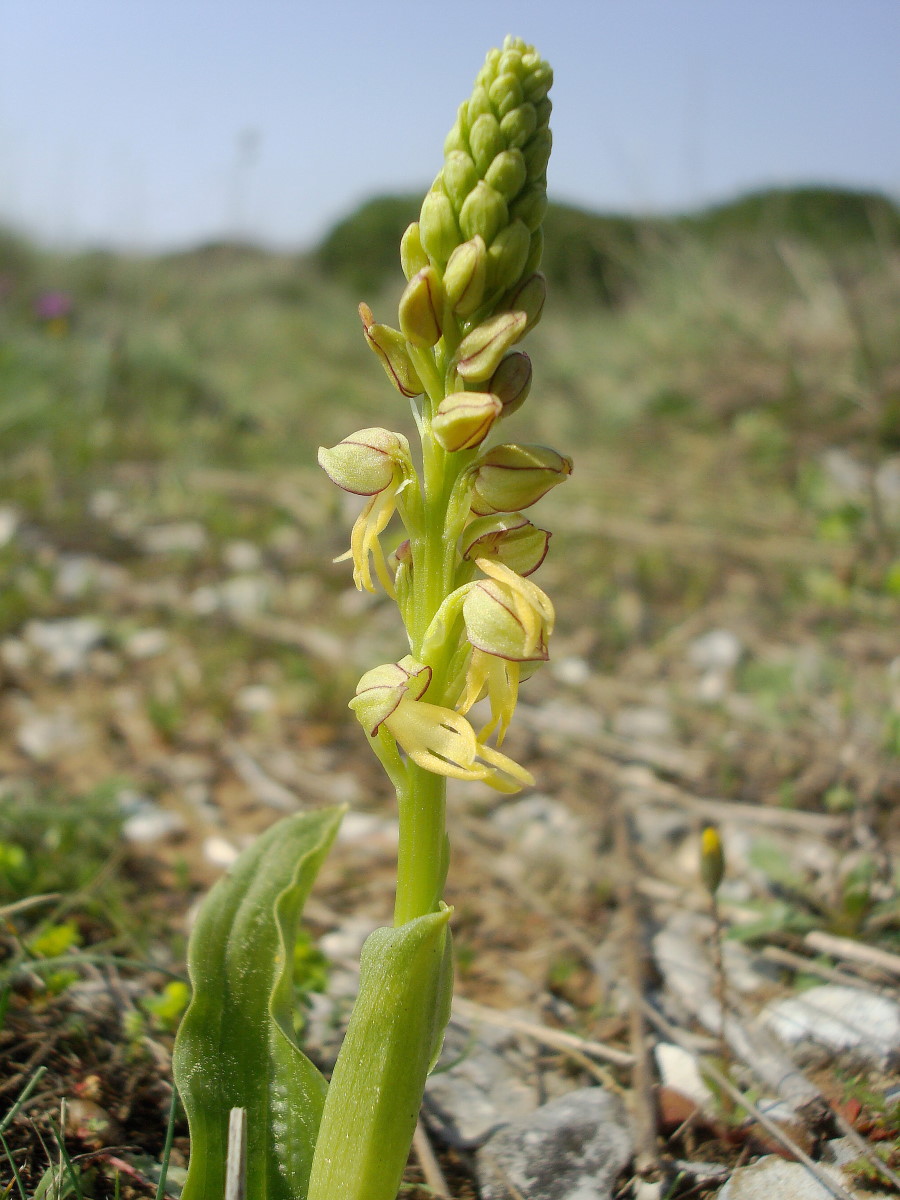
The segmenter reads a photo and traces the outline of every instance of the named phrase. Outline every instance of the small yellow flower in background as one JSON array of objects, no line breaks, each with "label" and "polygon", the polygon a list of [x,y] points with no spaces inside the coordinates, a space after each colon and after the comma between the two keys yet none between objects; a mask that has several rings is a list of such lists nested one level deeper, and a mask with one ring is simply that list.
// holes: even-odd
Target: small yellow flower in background
[{"label": "small yellow flower in background", "polygon": [[700,871],[702,880],[710,895],[715,896],[724,876],[725,862],[721,839],[717,829],[712,826],[706,826],[703,831],[701,837]]}]

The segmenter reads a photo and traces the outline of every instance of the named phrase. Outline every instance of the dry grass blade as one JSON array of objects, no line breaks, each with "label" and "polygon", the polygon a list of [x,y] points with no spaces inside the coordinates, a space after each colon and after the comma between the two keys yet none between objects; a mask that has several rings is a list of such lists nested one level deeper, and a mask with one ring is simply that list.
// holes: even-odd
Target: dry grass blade
[{"label": "dry grass blade", "polygon": [[854,963],[876,968],[894,975],[900,975],[900,955],[869,946],[864,943],[814,930],[805,936],[804,941],[812,950]]},{"label": "dry grass blade", "polygon": [[4,906],[0,906],[0,919],[4,919],[26,911],[43,904],[57,901],[62,898],[61,893],[53,893],[30,896]]},{"label": "dry grass blade", "polygon": [[417,1123],[413,1138],[413,1148],[420,1167],[425,1178],[425,1182],[434,1194],[436,1200],[449,1200],[450,1194],[448,1185],[433,1150],[426,1130],[421,1121]]},{"label": "dry grass blade", "polygon": [[[636,1167],[638,1174],[644,1175],[659,1168],[655,1104],[653,1096],[653,1081],[647,1042],[647,1028],[641,1005],[635,1002],[630,1007],[629,1021],[631,1050],[634,1057],[632,1072],[633,1109],[637,1142]],[[616,804],[614,813],[615,843],[619,872],[617,887],[620,907],[624,920],[626,969],[629,989],[634,999],[644,998],[645,976],[642,952],[643,941],[634,880],[636,871],[628,816],[620,804]]]},{"label": "dry grass blade", "polygon": [[229,1119],[224,1200],[246,1200],[246,1153],[247,1131],[247,1111],[243,1108],[236,1107],[231,1109]]},{"label": "dry grass blade", "polygon": [[635,1060],[633,1054],[536,1023],[514,1018],[498,1010],[487,1007],[458,996],[453,1000],[453,1014],[469,1025],[481,1023],[491,1024],[523,1034],[548,1047],[565,1052],[571,1050],[623,1067],[633,1067]]}]

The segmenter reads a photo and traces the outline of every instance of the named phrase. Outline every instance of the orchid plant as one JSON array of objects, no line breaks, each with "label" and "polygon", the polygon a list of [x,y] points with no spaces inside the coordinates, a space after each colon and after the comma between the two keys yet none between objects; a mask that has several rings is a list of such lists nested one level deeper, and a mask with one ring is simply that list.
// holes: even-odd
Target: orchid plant
[{"label": "orchid plant", "polygon": [[[451,912],[442,901],[449,859],[445,817],[447,778],[478,781],[509,794],[533,782],[528,770],[500,749],[513,716],[520,682],[547,658],[554,606],[532,577],[546,555],[550,535],[522,514],[571,472],[571,461],[550,448],[495,439],[528,395],[533,373],[528,355],[516,348],[542,315],[546,282],[539,272],[548,162],[551,70],[530,45],[508,37],[501,48],[491,51],[446,141],[443,167],[401,242],[399,258],[408,283],[399,302],[398,329],[378,322],[368,305],[359,305],[364,335],[395,389],[410,401],[422,448],[417,466],[406,436],[380,427],[362,429],[319,453],[319,463],[338,487],[365,498],[346,551],[357,589],[385,592],[398,603],[410,653],[366,671],[349,703],[396,791],[399,815],[398,877],[393,927],[375,930],[362,949],[359,993],[330,1084],[301,1052],[293,1035],[291,969],[295,928],[307,893],[338,828],[340,809],[298,814],[282,820],[254,843],[206,898],[188,952],[194,996],[177,1038],[174,1071],[191,1126],[191,1161],[183,1200],[219,1200],[239,1176],[252,1200],[394,1200],[402,1178],[426,1079],[440,1051],[452,991]],[[388,554],[383,543],[395,514],[407,536]],[[483,724],[473,724],[469,716],[482,698],[489,709]],[[246,1113],[246,1145],[237,1138]]]}]

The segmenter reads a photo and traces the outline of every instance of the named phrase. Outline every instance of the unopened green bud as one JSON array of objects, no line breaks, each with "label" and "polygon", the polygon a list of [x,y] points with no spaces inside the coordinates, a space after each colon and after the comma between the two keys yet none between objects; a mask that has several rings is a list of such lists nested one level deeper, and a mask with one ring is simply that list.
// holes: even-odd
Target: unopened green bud
[{"label": "unopened green bud", "polygon": [[530,506],[572,473],[572,460],[547,447],[530,445],[507,444],[494,447],[487,451],[471,469],[473,476],[472,512],[480,516],[503,512],[517,512]]},{"label": "unopened green bud", "polygon": [[[534,272],[540,260],[540,246],[533,237],[545,212],[545,171],[550,142],[547,126],[551,105],[546,96],[553,74],[532,47],[517,39],[506,39],[502,50],[488,53],[469,100],[458,108],[457,119],[445,142],[445,165],[424,203],[420,218],[420,242],[432,265],[443,271],[456,246],[479,235],[490,249],[485,295],[475,301],[455,299],[463,290],[456,280],[449,290],[453,310],[463,317],[514,286],[526,274]],[[506,230],[518,220],[532,237],[527,247],[521,228]]]},{"label": "unopened green bud", "polygon": [[542,224],[547,208],[546,188],[542,184],[528,187],[517,197],[510,207],[510,217],[522,220],[530,232],[534,233]]},{"label": "unopened green bud", "polygon": [[502,133],[500,123],[491,111],[482,114],[473,122],[469,137],[472,153],[479,175],[483,177],[493,158],[505,148],[507,143]]},{"label": "unopened green bud", "polygon": [[546,127],[549,123],[550,118],[552,111],[552,103],[548,96],[535,103],[535,108],[539,129]]},{"label": "unopened green bud", "polygon": [[508,221],[508,211],[506,203],[500,193],[481,180],[467,197],[460,211],[460,226],[466,238],[471,238],[478,234],[489,244]]},{"label": "unopened green bud", "polygon": [[553,75],[552,68],[546,62],[539,62],[534,69],[523,81],[523,89],[527,97],[533,102],[541,101],[547,94],[553,82]]},{"label": "unopened green bud", "polygon": [[538,228],[532,233],[529,254],[523,272],[523,278],[528,276],[537,271],[541,264],[544,244],[544,237],[542,228]]},{"label": "unopened green bud", "polygon": [[451,201],[443,190],[431,190],[426,196],[422,205],[419,222],[421,243],[431,262],[440,267],[445,266],[454,248],[462,240]]},{"label": "unopened green bud", "polygon": [[501,229],[487,251],[488,277],[488,286],[493,292],[513,287],[520,279],[530,251],[530,234],[523,222],[517,219]]},{"label": "unopened green bud", "polygon": [[487,90],[478,83],[474,88],[468,103],[468,116],[470,136],[477,119],[484,114],[492,114],[492,107]]},{"label": "unopened green bud", "polygon": [[469,125],[468,112],[468,101],[464,101],[459,107],[456,121],[446,138],[444,144],[444,152],[445,156],[455,151],[462,151],[468,154],[467,138]]},{"label": "unopened green bud", "polygon": [[500,123],[501,131],[506,142],[510,147],[523,148],[535,132],[537,128],[537,115],[533,104],[525,103],[509,111],[502,119]]},{"label": "unopened green bud", "polygon": [[520,105],[524,99],[524,95],[522,87],[514,73],[505,72],[498,75],[489,88],[489,97],[495,110],[501,118],[508,112]]},{"label": "unopened green bud", "polygon": [[454,312],[463,317],[471,315],[479,306],[483,299],[487,275],[487,252],[484,239],[477,235],[456,248],[450,257],[444,275],[443,285],[448,302]]},{"label": "unopened green bud", "polygon": [[[497,69],[499,74],[511,73],[518,78],[522,74],[523,52],[518,46],[513,44],[513,39],[507,39],[497,61]],[[537,57],[535,61],[540,61]]]},{"label": "unopened green bud", "polygon": [[501,401],[504,416],[513,413],[523,404],[529,393],[532,380],[532,368],[529,356],[523,351],[515,351],[505,355],[490,380],[489,389]]},{"label": "unopened green bud", "polygon": [[359,312],[364,328],[366,341],[379,358],[389,379],[402,394],[408,397],[419,395],[425,390],[410,359],[405,339],[401,332],[385,325],[374,322],[374,315],[368,305],[360,303]]},{"label": "unopened green bud", "polygon": [[481,517],[466,526],[460,545],[462,556],[465,560],[486,559],[497,561],[524,577],[533,573],[543,562],[549,545],[550,533],[535,526],[519,512]]},{"label": "unopened green bud", "polygon": [[401,265],[405,276],[408,280],[420,270],[427,265],[429,261],[421,242],[419,224],[413,221],[404,232],[400,245],[400,251]]},{"label": "unopened green bud", "polygon": [[546,171],[552,147],[552,137],[549,127],[538,131],[523,149],[523,152],[528,170],[529,177],[533,179],[542,177]]},{"label": "unopened green bud", "polygon": [[481,392],[459,392],[447,396],[441,401],[432,423],[433,433],[444,449],[450,452],[473,448],[481,444],[502,412],[502,404],[496,396]]},{"label": "unopened green bud", "polygon": [[717,830],[712,826],[708,826],[702,831],[701,842],[700,873],[703,883],[711,896],[715,896],[723,879],[725,866],[724,855],[720,836]]},{"label": "unopened green bud", "polygon": [[430,348],[436,344],[442,333],[441,315],[444,299],[440,276],[434,266],[428,265],[416,273],[409,282],[401,297],[399,304],[399,320],[402,333],[408,342],[422,348]]},{"label": "unopened green bud", "polygon": [[466,198],[478,182],[479,175],[471,156],[463,151],[459,150],[448,153],[441,175],[445,189],[452,203],[457,210],[461,208]]},{"label": "unopened green bud", "polygon": [[546,299],[546,279],[539,271],[524,277],[517,287],[504,298],[504,306],[511,311],[525,314],[527,321],[525,332],[531,329],[540,319]]},{"label": "unopened green bud", "polygon": [[411,541],[407,538],[397,546],[393,553],[394,558],[398,564],[402,564],[408,567],[412,566],[413,561]]},{"label": "unopened green bud", "polygon": [[524,313],[508,311],[496,315],[474,329],[462,340],[457,352],[457,371],[460,377],[469,382],[482,382],[491,377],[505,354],[524,334],[527,324],[527,317]]},{"label": "unopened green bud", "polygon": [[524,158],[519,149],[507,149],[496,155],[490,163],[485,174],[485,182],[495,189],[510,203],[517,195],[525,183],[527,176],[527,170]]}]

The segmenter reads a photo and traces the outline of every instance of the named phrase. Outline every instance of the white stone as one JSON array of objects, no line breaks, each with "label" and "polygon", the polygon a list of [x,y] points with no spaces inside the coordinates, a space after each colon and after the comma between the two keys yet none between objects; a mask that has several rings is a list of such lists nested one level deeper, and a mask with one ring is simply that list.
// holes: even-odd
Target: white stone
[{"label": "white stone", "polygon": [[124,644],[124,648],[127,655],[134,660],[143,660],[158,656],[166,651],[170,645],[170,637],[168,632],[161,628],[148,628],[136,631],[127,638]]},{"label": "white stone", "polygon": [[191,609],[197,616],[209,616],[219,611],[222,606],[218,590],[214,586],[204,585],[194,590],[191,594],[188,602]]},{"label": "white stone", "polygon": [[734,632],[723,629],[713,629],[693,640],[689,645],[687,650],[688,660],[697,670],[705,672],[720,672],[732,670],[739,663],[744,651],[743,644]]},{"label": "white stone", "polygon": [[96,586],[96,573],[94,562],[90,556],[82,555],[62,555],[58,561],[54,585],[55,592],[61,599],[72,600],[80,599]]},{"label": "white stone", "polygon": [[839,499],[861,500],[867,496],[867,469],[844,449],[835,447],[827,450],[821,455],[820,463],[827,480]]},{"label": "white stone", "polygon": [[661,1082],[668,1087],[690,1099],[702,1109],[711,1109],[714,1104],[714,1096],[700,1074],[695,1057],[681,1047],[673,1043],[661,1042],[655,1046],[654,1051]]},{"label": "white stone", "polygon": [[19,527],[20,519],[20,514],[13,506],[3,505],[0,509],[0,547],[6,546],[12,541]]},{"label": "white stone", "polygon": [[28,644],[20,638],[11,638],[0,641],[0,662],[10,670],[19,671],[26,669],[30,664],[32,655]]},{"label": "white stone", "polygon": [[237,573],[258,571],[262,564],[262,556],[260,550],[254,543],[244,540],[235,540],[227,543],[224,547],[222,553],[223,564],[231,571]]},{"label": "white stone", "polygon": [[239,689],[235,696],[235,708],[242,713],[251,714],[261,714],[275,711],[278,706],[278,699],[272,688],[262,684],[244,686]]},{"label": "white stone", "polygon": [[240,851],[227,839],[218,835],[206,837],[202,844],[202,853],[207,862],[217,867],[225,869],[231,866],[239,856]]},{"label": "white stone", "polygon": [[[718,1194],[718,1200],[834,1200],[833,1193],[815,1178],[807,1168],[800,1163],[790,1162],[776,1156],[766,1156],[750,1166],[737,1168]],[[831,1167],[823,1166],[822,1170],[838,1184],[846,1189],[847,1185],[840,1172]]]},{"label": "white stone", "polygon": [[666,710],[654,707],[642,706],[626,706],[617,712],[613,725],[615,733],[622,738],[633,741],[669,741],[673,736],[672,718]]},{"label": "white stone", "polygon": [[141,531],[139,538],[141,548],[148,554],[164,554],[181,553],[196,554],[202,552],[207,547],[207,533],[199,522],[185,521],[162,524],[148,527]]},{"label": "white stone", "polygon": [[98,520],[108,520],[117,512],[121,505],[121,499],[118,493],[109,489],[102,489],[93,493],[88,502],[88,512]]},{"label": "white stone", "polygon": [[333,962],[338,963],[344,962],[357,963],[365,940],[377,927],[377,922],[365,917],[349,917],[339,928],[324,935],[319,939],[319,947],[322,953]]},{"label": "white stone", "polygon": [[894,523],[900,522],[900,455],[894,455],[881,463],[875,474],[875,487],[878,493],[884,517]]},{"label": "white stone", "polygon": [[48,761],[66,751],[80,748],[87,740],[87,731],[69,709],[62,707],[48,713],[35,713],[26,717],[19,726],[16,733],[16,741],[20,749],[31,758],[40,762]]},{"label": "white stone", "polygon": [[35,649],[41,652],[50,673],[58,675],[72,675],[85,668],[87,655],[104,641],[105,635],[104,625],[97,619],[92,617],[76,617],[50,621],[30,620],[24,628],[24,639]]},{"label": "white stone", "polygon": [[251,617],[264,610],[269,601],[272,589],[270,580],[263,575],[243,574],[230,577],[218,587],[222,605],[227,612],[240,617]]},{"label": "white stone", "polygon": [[581,686],[590,679],[591,672],[588,663],[582,658],[575,656],[569,656],[558,660],[551,659],[550,666],[554,678],[563,684],[571,686]]},{"label": "white stone", "polygon": [[149,800],[124,821],[122,829],[122,833],[125,839],[136,844],[148,844],[182,831],[184,827],[184,820],[177,814],[166,810]]},{"label": "white stone", "polygon": [[592,743],[603,731],[603,719],[595,709],[587,705],[569,703],[562,700],[554,699],[538,707],[520,703],[518,710],[526,724],[538,733],[545,733],[568,738],[576,742]]},{"label": "white stone", "polygon": [[385,818],[375,814],[356,811],[348,811],[342,820],[336,841],[343,844],[361,843],[367,846],[375,845],[383,849],[388,849],[396,846],[399,840],[399,824],[396,818]]},{"label": "white stone", "polygon": [[509,1036],[495,1040],[493,1046],[486,1045],[480,1029],[474,1041],[472,1031],[450,1022],[438,1069],[428,1080],[425,1093],[425,1105],[431,1119],[440,1126],[440,1139],[460,1148],[471,1148],[480,1144],[500,1126],[534,1112],[538,1107],[540,1099],[534,1078],[527,1065],[511,1045]]},{"label": "white stone", "polygon": [[841,1055],[855,1062],[885,1070],[900,1061],[900,1005],[888,998],[856,988],[826,984],[771,1004],[761,1014],[761,1021],[784,1042],[795,1047],[805,1059],[811,1061]]},{"label": "white stone", "polygon": [[477,1153],[477,1171],[482,1200],[508,1200],[515,1193],[529,1200],[611,1200],[620,1176],[633,1154],[633,1141],[622,1106],[616,1097],[600,1088],[582,1088],[544,1105],[531,1115],[504,1126]]},{"label": "white stone", "polygon": [[728,672],[717,670],[711,670],[704,673],[698,681],[694,690],[697,701],[705,705],[712,705],[721,703],[727,695],[730,689],[730,678]]}]

